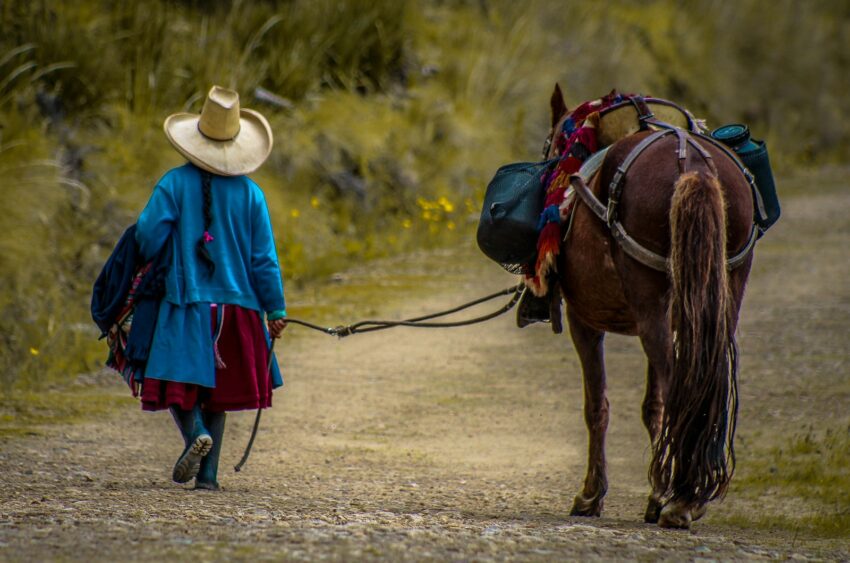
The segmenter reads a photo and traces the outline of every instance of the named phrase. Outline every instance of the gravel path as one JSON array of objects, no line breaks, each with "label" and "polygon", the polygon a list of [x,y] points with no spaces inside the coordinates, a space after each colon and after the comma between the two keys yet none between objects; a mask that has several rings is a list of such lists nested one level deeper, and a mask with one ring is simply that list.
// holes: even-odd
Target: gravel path
[{"label": "gravel path", "polygon": [[[278,348],[287,384],[264,419],[251,459],[239,475],[231,471],[248,438],[253,412],[229,416],[220,477],[224,492],[195,492],[169,482],[171,467],[182,445],[168,415],[143,413],[134,404],[106,419],[68,427],[38,428],[35,436],[0,440],[0,560],[280,560],[504,560],[651,560],[850,559],[847,544],[782,533],[733,528],[712,515],[742,507],[739,499],[714,504],[692,531],[666,531],[642,523],[649,447],[639,416],[645,362],[636,340],[609,335],[607,346],[612,415],[608,444],[610,488],[602,519],[571,518],[567,513],[584,477],[585,436],[579,366],[568,338],[541,326],[518,330],[508,315],[482,326],[436,331],[403,329],[336,340],[292,326]],[[847,244],[850,237],[850,194],[834,193],[786,202],[784,219],[759,246],[742,322],[741,449],[755,436],[767,434],[779,441],[786,431],[824,416],[848,416],[848,354],[843,350],[850,325]],[[290,291],[291,315],[331,324],[368,317],[398,318],[446,308],[515,282],[471,248],[409,256],[338,276],[336,283],[314,290]],[[125,391],[110,374],[96,378],[119,395]],[[829,346],[833,359],[820,361],[818,355]]]}]

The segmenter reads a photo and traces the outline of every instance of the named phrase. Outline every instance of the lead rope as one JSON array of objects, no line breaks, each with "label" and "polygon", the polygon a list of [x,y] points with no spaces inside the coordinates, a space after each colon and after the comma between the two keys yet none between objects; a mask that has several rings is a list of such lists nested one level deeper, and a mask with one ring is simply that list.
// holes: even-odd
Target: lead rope
[{"label": "lead rope", "polygon": [[[321,332],[330,336],[341,338],[351,335],[382,330],[402,326],[414,328],[448,328],[466,326],[483,322],[497,317],[511,310],[519,300],[523,292],[524,284],[519,284],[505,289],[445,311],[399,321],[369,320],[362,321],[348,325],[342,325],[335,327],[324,327],[304,321],[290,318],[286,319],[287,324],[295,324]],[[491,313],[463,321],[447,322],[423,322],[453,314],[474,306],[506,295],[512,295],[511,299],[499,309]],[[257,434],[263,408],[257,410],[252,432],[241,460],[234,466],[234,472],[239,472],[247,461]],[[267,369],[269,380],[269,389],[271,386],[271,374],[273,358],[273,352],[275,340],[273,338],[269,350],[269,359]]]},{"label": "lead rope", "polygon": [[[246,463],[251,451],[254,441],[256,437],[263,409],[258,408],[251,435],[242,458],[240,460],[234,467],[234,472],[240,472],[242,467]],[[273,349],[274,350],[275,339],[271,339],[271,343],[269,349],[269,356],[267,368],[269,392],[271,390],[272,380],[272,376],[271,372],[274,359]]]},{"label": "lead rope", "polygon": [[[399,321],[375,320],[366,320],[348,325],[342,325],[334,327],[324,327],[298,319],[286,318],[287,324],[296,324],[333,336],[341,338],[355,334],[370,332],[402,326],[414,328],[446,328],[466,326],[483,322],[504,314],[515,306],[525,285],[520,284],[505,289],[445,311]],[[451,322],[424,322],[434,319],[450,315],[505,295],[513,295],[510,301],[495,312],[468,320]]]}]

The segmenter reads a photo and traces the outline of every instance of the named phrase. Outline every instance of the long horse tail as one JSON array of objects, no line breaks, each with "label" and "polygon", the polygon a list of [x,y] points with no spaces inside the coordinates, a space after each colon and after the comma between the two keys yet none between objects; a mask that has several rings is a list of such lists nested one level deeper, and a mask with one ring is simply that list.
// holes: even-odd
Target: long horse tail
[{"label": "long horse tail", "polygon": [[671,206],[671,328],[673,332],[673,368],[659,437],[654,447],[649,476],[656,491],[664,491],[664,499],[691,507],[699,507],[725,494],[735,466],[734,437],[737,414],[737,356],[732,329],[733,300],[729,288],[726,264],[726,217],[724,196],[717,177],[701,172],[688,172],[677,180]]}]

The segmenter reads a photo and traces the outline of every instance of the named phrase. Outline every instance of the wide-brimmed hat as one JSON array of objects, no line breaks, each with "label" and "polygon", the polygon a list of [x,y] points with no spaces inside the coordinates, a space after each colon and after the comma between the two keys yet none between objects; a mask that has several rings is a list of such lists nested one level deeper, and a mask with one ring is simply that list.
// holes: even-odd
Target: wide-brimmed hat
[{"label": "wide-brimmed hat", "polygon": [[200,114],[178,113],[169,116],[164,122],[163,128],[168,139],[179,152],[195,165],[214,174],[225,176],[236,176],[251,173],[258,169],[270,154],[273,144],[273,135],[268,121],[258,112],[247,109],[240,109],[239,95],[236,91],[213,85],[208,94]]}]

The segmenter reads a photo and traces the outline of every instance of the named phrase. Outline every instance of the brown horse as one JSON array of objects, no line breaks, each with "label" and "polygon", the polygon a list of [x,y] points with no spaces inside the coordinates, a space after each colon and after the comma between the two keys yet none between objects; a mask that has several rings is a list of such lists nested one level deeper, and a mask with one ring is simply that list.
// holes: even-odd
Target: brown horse
[{"label": "brown horse", "polygon": [[[589,433],[588,469],[583,489],[575,498],[571,515],[600,516],[607,487],[605,439],[609,416],[602,342],[606,332],[638,336],[648,360],[646,388],[642,416],[654,453],[649,471],[651,490],[644,520],[665,527],[686,528],[704,513],[707,502],[724,496],[734,469],[734,437],[737,409],[735,329],[753,256],[747,245],[753,226],[754,202],[749,183],[729,153],[697,136],[689,137],[705,150],[690,150],[680,163],[676,135],[668,135],[652,144],[628,167],[617,215],[626,232],[641,246],[669,260],[666,273],[649,267],[626,253],[609,228],[582,199],[577,201],[571,227],[561,248],[558,266],[561,289],[566,301],[568,326],[583,369],[585,418]],[[619,166],[649,132],[640,132],[614,143],[599,170],[589,189],[603,205],[608,203],[607,189]],[[552,97],[552,130],[549,141],[569,114],[558,86]],[[747,255],[736,266],[727,268],[727,255],[739,254],[744,248]],[[547,157],[559,156],[553,147]]]}]

